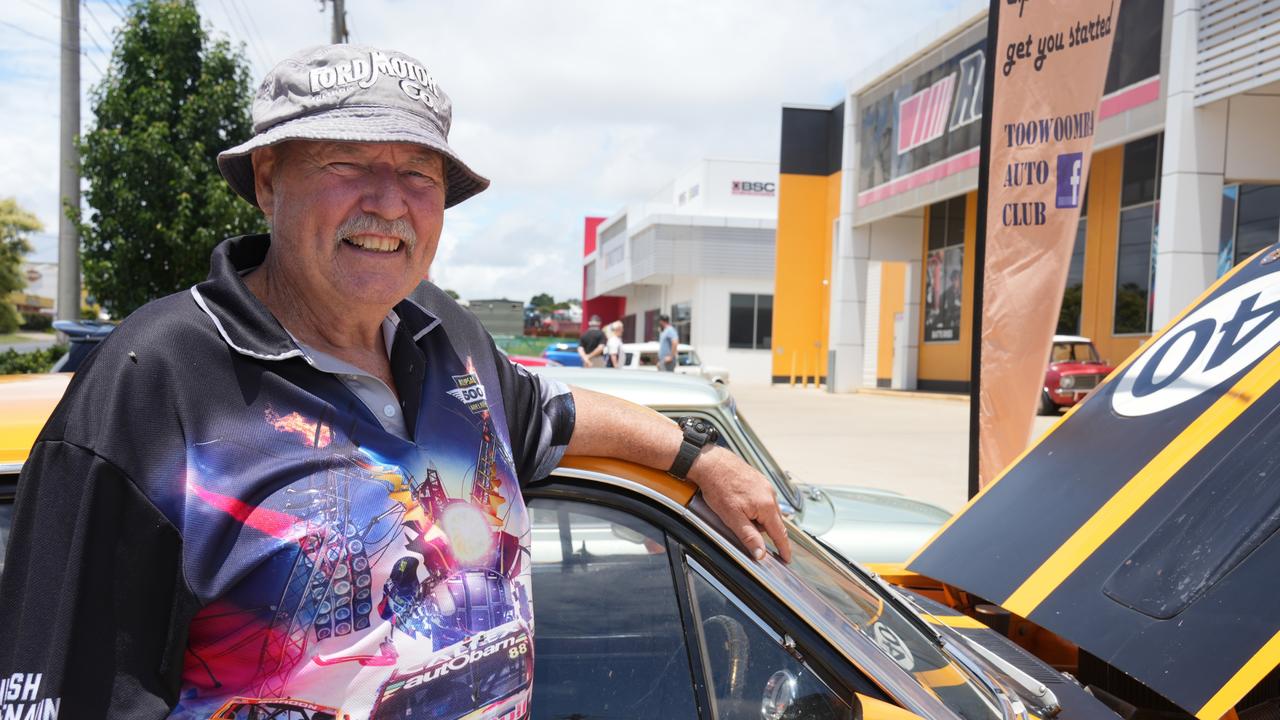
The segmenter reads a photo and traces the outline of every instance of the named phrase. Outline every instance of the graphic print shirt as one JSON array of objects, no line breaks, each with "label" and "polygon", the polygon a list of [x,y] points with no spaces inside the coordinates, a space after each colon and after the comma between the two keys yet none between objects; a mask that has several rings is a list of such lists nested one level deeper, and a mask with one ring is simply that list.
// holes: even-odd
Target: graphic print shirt
[{"label": "graphic print shirt", "polygon": [[480,324],[437,289],[424,285],[399,306],[390,357],[409,440],[393,435],[337,377],[314,370],[287,334],[240,281],[239,272],[260,264],[270,240],[255,236],[228,240],[215,251],[210,279],[189,291],[147,305],[116,329],[77,375],[36,444],[21,477],[13,531],[0,596],[0,717],[258,718],[520,718],[528,715],[534,624],[529,572],[529,523],[519,486],[554,469],[572,432],[574,408],[566,386],[530,375],[500,356]]}]

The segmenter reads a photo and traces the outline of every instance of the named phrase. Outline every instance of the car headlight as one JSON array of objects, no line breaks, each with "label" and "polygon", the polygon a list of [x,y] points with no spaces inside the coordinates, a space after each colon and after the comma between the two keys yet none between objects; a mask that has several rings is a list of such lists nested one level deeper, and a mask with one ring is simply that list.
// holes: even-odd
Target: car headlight
[{"label": "car headlight", "polygon": [[1069,389],[1074,387],[1075,383],[1075,378],[1072,376],[1065,376],[1060,379],[1060,387],[1064,389]]}]

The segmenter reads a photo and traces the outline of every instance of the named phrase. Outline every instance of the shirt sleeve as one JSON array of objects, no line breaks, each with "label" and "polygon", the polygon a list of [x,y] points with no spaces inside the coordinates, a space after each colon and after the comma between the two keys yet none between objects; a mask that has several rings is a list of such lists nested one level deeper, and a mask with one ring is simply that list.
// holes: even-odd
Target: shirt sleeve
[{"label": "shirt sleeve", "polygon": [[122,471],[91,451],[63,441],[43,440],[36,445],[20,477],[14,521],[0,586],[0,704],[0,717],[164,718],[177,701],[188,625],[198,605],[182,579],[180,534]]},{"label": "shirt sleeve", "polygon": [[564,454],[573,432],[575,420],[575,408],[572,395],[567,384],[531,373],[523,367],[505,359],[494,350],[497,359],[498,373],[517,475],[521,486],[546,476],[558,465]]}]

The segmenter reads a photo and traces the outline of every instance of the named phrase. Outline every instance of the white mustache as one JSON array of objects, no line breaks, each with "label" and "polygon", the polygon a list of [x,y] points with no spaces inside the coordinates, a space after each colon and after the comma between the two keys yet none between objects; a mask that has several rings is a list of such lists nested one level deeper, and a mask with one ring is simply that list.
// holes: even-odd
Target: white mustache
[{"label": "white mustache", "polygon": [[362,234],[375,234],[399,238],[411,251],[416,244],[416,233],[407,219],[386,220],[373,215],[363,214],[352,217],[343,222],[336,232],[337,238],[339,240]]}]

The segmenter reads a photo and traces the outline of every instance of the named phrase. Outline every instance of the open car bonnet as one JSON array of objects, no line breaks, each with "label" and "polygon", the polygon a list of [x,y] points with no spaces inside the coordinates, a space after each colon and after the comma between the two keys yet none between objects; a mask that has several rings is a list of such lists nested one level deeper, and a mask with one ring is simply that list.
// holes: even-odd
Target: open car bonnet
[{"label": "open car bonnet", "polygon": [[1087,401],[1073,409],[954,518],[909,561],[909,569],[974,593],[1062,636],[1137,679],[1200,719],[1218,720],[1280,662],[1280,415],[1280,247],[1273,246],[1235,268],[1115,371]]}]

